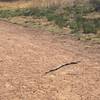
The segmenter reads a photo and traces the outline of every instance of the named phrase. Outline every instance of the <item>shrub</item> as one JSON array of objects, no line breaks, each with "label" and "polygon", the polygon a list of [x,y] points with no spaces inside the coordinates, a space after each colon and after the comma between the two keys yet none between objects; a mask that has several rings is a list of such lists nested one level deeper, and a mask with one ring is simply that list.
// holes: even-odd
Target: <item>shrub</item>
[{"label": "shrub", "polygon": [[93,21],[85,21],[83,24],[83,32],[86,33],[96,33],[96,26]]},{"label": "shrub", "polygon": [[90,2],[95,9],[93,10],[100,11],[100,0],[90,0]]},{"label": "shrub", "polygon": [[56,6],[44,8],[33,8],[35,9],[31,8],[18,9],[12,10],[0,10],[0,17],[5,18],[17,16],[31,16],[35,17],[34,16],[39,18],[44,17],[45,17],[50,21],[54,21],[56,25],[57,24],[60,27],[67,27],[67,25],[70,26],[71,30],[72,28],[72,32],[77,32],[92,33],[96,33],[97,30],[100,29],[100,21],[99,21],[100,19],[87,20],[83,18],[83,16],[93,11],[93,7],[90,5],[73,5],[75,6],[67,7],[69,6],[60,7],[60,8]]}]

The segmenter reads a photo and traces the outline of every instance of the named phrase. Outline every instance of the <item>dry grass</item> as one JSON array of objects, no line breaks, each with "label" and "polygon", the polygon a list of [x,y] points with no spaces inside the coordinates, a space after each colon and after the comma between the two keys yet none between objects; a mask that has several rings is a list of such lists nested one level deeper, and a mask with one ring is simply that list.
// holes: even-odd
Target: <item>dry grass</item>
[{"label": "dry grass", "polygon": [[[17,8],[22,8],[35,7],[46,7],[54,5],[65,5],[63,4],[72,5],[73,3],[73,2],[77,1],[81,2],[79,1],[83,2],[80,0],[34,0],[24,1],[25,0],[21,1],[9,2],[0,2],[0,8],[3,9],[14,8],[12,9]],[[85,1],[87,0],[83,0]]]},{"label": "dry grass", "polygon": [[32,7],[33,4],[32,3],[34,2],[30,1],[17,1],[15,2],[0,2],[0,9],[6,9],[11,8],[12,9],[21,8],[25,8]]},{"label": "dry grass", "polygon": [[[62,0],[63,1],[59,0],[31,0],[27,1],[23,1],[9,2],[0,2],[0,6],[1,10],[3,7],[3,9],[10,8],[21,8],[34,7],[45,7],[53,5],[65,4],[66,1],[67,1],[68,4],[69,2],[69,0]],[[74,0],[70,0],[72,1]]]},{"label": "dry grass", "polygon": [[33,7],[46,7],[54,5],[59,5],[70,4],[74,3],[72,2],[76,0],[33,0]]},{"label": "dry grass", "polygon": [[70,5],[74,5],[72,4],[77,2],[78,3],[83,3],[89,0],[82,0],[84,1],[80,0],[32,0],[33,2],[33,6],[38,7],[42,7],[40,6],[45,7],[46,7],[54,5],[66,5],[64,4]]}]

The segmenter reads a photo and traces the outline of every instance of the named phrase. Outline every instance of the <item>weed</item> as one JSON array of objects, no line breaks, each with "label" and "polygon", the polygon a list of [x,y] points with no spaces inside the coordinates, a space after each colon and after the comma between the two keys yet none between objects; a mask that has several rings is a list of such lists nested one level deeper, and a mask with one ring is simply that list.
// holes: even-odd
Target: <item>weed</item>
[{"label": "weed", "polygon": [[85,16],[89,13],[93,11],[93,7],[90,5],[75,5],[70,7],[66,6],[62,7],[61,8],[57,6],[53,6],[44,8],[30,8],[16,9],[4,10],[0,10],[0,17],[5,18],[13,17],[18,16],[30,16],[39,18],[43,18],[44,17],[48,19],[48,21],[52,21],[60,27],[63,28],[61,27],[65,27],[70,26],[70,27],[75,34],[75,32],[86,33],[96,33],[98,29],[99,31],[100,27],[100,23],[99,19],[93,19],[91,20],[83,18],[83,16]]}]

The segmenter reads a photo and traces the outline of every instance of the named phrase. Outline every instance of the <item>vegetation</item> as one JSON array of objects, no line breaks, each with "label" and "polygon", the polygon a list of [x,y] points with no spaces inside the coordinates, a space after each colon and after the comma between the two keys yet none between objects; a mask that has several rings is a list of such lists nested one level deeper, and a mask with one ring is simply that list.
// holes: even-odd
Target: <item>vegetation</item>
[{"label": "vegetation", "polygon": [[[11,0],[7,1],[1,0],[3,1],[0,0],[0,9],[15,9],[24,8],[28,8],[33,6],[33,4],[32,0],[15,0],[15,2],[14,0],[10,1]],[[12,1],[13,1],[14,1],[13,3]]]},{"label": "vegetation", "polygon": [[100,0],[90,0],[90,4],[92,4],[92,5],[95,9],[95,10],[99,11],[98,10],[100,11]]},{"label": "vegetation", "polygon": [[61,28],[65,27],[69,27],[72,31],[72,33],[82,33],[80,34],[85,33],[93,33],[98,34],[96,33],[100,32],[100,16],[98,17],[91,18],[91,17],[92,16],[87,17],[89,13],[91,15],[91,13],[95,12],[95,8],[97,7],[92,5],[94,4],[96,5],[96,3],[98,4],[96,1],[95,3],[92,0],[91,3],[86,5],[82,4],[77,4],[77,3],[71,6],[65,6],[67,5],[61,6],[53,5],[49,7],[45,7],[39,8],[40,7],[33,8],[35,7],[31,8],[11,9],[1,9],[0,12],[0,17],[3,18],[11,18],[17,16],[30,16],[34,18],[34,17],[41,18],[45,18],[49,20],[47,21],[52,21]]}]

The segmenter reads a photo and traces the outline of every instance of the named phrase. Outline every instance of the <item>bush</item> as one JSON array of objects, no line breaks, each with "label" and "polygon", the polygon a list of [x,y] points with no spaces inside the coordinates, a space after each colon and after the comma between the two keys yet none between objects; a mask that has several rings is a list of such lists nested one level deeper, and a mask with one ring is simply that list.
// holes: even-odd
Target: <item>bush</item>
[{"label": "bush", "polygon": [[85,21],[83,24],[83,32],[86,33],[96,33],[96,25],[92,22],[94,21]]},{"label": "bush", "polygon": [[83,16],[93,11],[93,7],[90,5],[75,5],[70,7],[66,6],[65,6],[61,8],[57,7],[58,6],[43,8],[33,8],[35,9],[31,8],[22,9],[8,10],[0,10],[0,17],[5,18],[17,16],[31,16],[41,18],[41,17],[45,17],[50,21],[54,21],[56,25],[57,24],[60,27],[65,27],[70,26],[70,27],[72,30],[72,32],[77,32],[92,33],[96,33],[97,30],[100,29],[100,19],[89,20],[83,19]]},{"label": "bush", "polygon": [[95,9],[93,10],[100,11],[100,0],[90,0],[90,2]]}]

